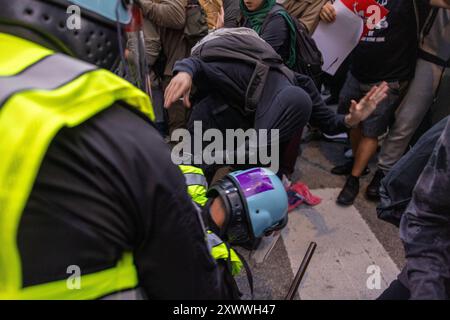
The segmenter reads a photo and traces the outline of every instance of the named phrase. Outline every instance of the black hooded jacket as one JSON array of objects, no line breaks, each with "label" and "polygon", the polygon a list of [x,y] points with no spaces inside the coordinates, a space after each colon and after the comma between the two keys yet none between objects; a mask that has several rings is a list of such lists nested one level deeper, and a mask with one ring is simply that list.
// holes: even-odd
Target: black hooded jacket
[{"label": "black hooded jacket", "polygon": [[406,283],[410,290],[412,299],[450,299],[450,163],[450,117],[447,117],[446,124],[423,171],[414,189],[412,199],[401,220],[400,227],[401,238],[405,248],[407,263],[404,275],[406,275]]}]

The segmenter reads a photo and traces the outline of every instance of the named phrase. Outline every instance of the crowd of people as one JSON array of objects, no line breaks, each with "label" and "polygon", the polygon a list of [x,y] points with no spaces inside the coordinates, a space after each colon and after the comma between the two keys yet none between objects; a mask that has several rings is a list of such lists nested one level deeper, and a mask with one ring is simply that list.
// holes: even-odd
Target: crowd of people
[{"label": "crowd of people", "polygon": [[[370,173],[368,165],[370,160],[377,156],[377,168],[366,191],[367,198],[378,202],[383,178],[395,169],[395,165],[414,144],[423,133],[450,114],[450,96],[441,96],[448,78],[448,69],[450,54],[449,20],[450,14],[446,1],[413,1],[391,0],[377,2],[389,12],[360,42],[334,75],[323,74],[321,92],[329,91],[330,95],[325,101],[326,105],[338,104],[337,113],[347,115],[361,98],[365,96],[375,85],[387,85],[385,96],[377,102],[377,108],[359,124],[349,126],[330,115],[326,115],[326,106],[313,100],[312,108],[307,106],[308,100],[303,96],[305,87],[298,89],[292,88],[281,74],[270,74],[255,115],[250,121],[234,110],[221,117],[211,113],[223,104],[242,105],[245,100],[245,89],[251,78],[252,70],[245,62],[229,60],[203,61],[189,52],[174,65],[169,63],[171,76],[175,76],[164,103],[168,110],[169,133],[181,125],[191,128],[193,121],[199,120],[213,128],[277,128],[281,130],[282,160],[280,175],[287,177],[292,173],[299,146],[298,139],[307,123],[319,128],[325,133],[347,132],[353,156],[347,162],[332,169],[331,173],[348,177],[336,201],[342,205],[352,205],[359,193],[359,178]],[[313,34],[319,22],[332,23],[337,19],[333,1],[271,0],[204,0],[199,2],[206,12],[210,33],[218,29],[243,27],[253,29],[281,58],[285,66],[295,71],[296,47],[295,26],[292,19],[298,19],[309,33]],[[198,91],[208,91],[206,97],[197,93],[193,96],[192,113],[188,122],[173,126],[173,111],[183,107],[179,98],[191,94],[192,81]],[[181,10],[188,3],[163,1],[141,1],[146,12],[156,12],[156,6]],[[145,17],[158,25],[161,33],[168,32],[166,27],[150,14]],[[410,269],[411,278],[420,277],[420,271]],[[449,263],[446,259],[445,277],[448,281]],[[417,189],[423,188],[422,181],[417,179]],[[438,202],[436,194],[430,196],[433,202]],[[165,45],[161,39],[162,47],[171,48],[170,44]],[[307,92],[310,97],[314,96],[313,89]],[[165,51],[170,58],[175,52]],[[411,254],[407,245],[407,258]],[[182,38],[183,30],[179,29],[179,34]],[[445,222],[447,233],[450,226]],[[442,197],[440,205],[445,206]]]},{"label": "crowd of people", "polygon": [[[378,201],[378,217],[399,226],[407,263],[396,281],[381,295],[380,299],[450,299],[450,128],[450,0],[376,0],[389,13],[368,30],[335,74],[309,74],[300,42],[314,43],[311,38],[319,24],[333,24],[339,17],[332,0],[152,0],[95,2],[82,0],[16,0],[14,6],[0,0],[4,8],[0,13],[0,131],[8,142],[0,145],[0,154],[7,155],[0,165],[0,237],[5,245],[0,254],[0,298],[79,298],[238,299],[241,295],[233,278],[247,263],[230,245],[254,249],[262,236],[281,229],[287,224],[287,208],[296,207],[296,181],[291,181],[305,128],[312,127],[326,134],[347,133],[352,156],[347,162],[331,169],[331,174],[348,176],[336,202],[343,206],[352,205],[360,192],[359,178],[370,173],[369,162],[376,156],[378,166],[365,193],[370,200]],[[199,151],[194,140],[179,167],[171,161],[172,136],[179,129],[186,129],[195,140],[195,126],[199,121],[206,128],[224,133],[229,129],[279,130],[277,136],[269,136],[265,146],[278,145],[280,164],[277,173],[262,169],[263,163],[241,163],[227,167],[220,163],[193,161]],[[68,31],[62,21],[68,5],[80,5],[84,19],[80,30]],[[68,264],[81,267],[87,287],[75,292],[65,287]],[[142,27],[142,35],[131,28],[121,29],[133,19]],[[142,78],[129,70],[143,70]],[[239,150],[250,154],[250,144]],[[264,191],[264,197],[251,197]],[[8,55],[12,48],[17,55]]]}]

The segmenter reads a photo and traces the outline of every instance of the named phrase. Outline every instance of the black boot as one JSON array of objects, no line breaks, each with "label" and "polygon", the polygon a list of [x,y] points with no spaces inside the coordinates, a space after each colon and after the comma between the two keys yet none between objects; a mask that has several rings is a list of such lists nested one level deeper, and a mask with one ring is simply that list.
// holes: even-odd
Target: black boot
[{"label": "black boot", "polygon": [[366,190],[366,194],[369,199],[377,201],[380,197],[379,192],[381,181],[385,176],[382,170],[378,169],[375,173],[372,180],[368,186]]},{"label": "black boot", "polygon": [[[353,168],[354,160],[350,160],[348,161],[342,165],[337,166],[333,168],[332,167],[331,173],[337,175],[347,175],[351,174],[352,168]],[[361,175],[364,176],[370,173],[370,170],[367,166],[362,173]]]},{"label": "black boot", "polygon": [[359,177],[355,177],[351,175],[347,178],[347,180],[344,186],[337,199],[337,203],[343,205],[352,205],[359,192]]}]

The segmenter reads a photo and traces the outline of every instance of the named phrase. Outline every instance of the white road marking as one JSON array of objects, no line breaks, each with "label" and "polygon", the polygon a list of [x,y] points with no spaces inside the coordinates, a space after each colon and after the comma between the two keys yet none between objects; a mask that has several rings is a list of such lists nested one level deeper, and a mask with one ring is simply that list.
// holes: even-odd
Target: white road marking
[{"label": "white road marking", "polygon": [[271,252],[276,244],[276,243],[281,235],[281,233],[276,232],[278,233],[273,233],[272,235],[266,236],[262,238],[261,242],[256,250],[252,251],[251,256],[252,259],[258,264],[264,263],[267,258],[269,257]]},{"label": "white road marking", "polygon": [[[322,198],[322,203],[312,208],[304,207],[290,213],[288,226],[282,231],[282,236],[289,258],[292,270],[295,275],[310,242],[314,240],[317,244],[317,248],[300,287],[299,292],[301,299],[374,299],[380,295],[397,276],[399,272],[397,267],[354,206],[344,208],[334,204],[340,189],[322,189],[310,191],[314,194]],[[371,274],[367,274],[367,269],[371,264],[379,267],[381,271],[381,289],[369,289],[366,283]]]}]

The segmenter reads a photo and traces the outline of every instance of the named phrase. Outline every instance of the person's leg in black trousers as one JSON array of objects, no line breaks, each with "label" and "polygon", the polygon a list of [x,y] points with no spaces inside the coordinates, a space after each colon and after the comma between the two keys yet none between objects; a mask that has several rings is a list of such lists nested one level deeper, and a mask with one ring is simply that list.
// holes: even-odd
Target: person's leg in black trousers
[{"label": "person's leg in black trousers", "polygon": [[[241,112],[225,103],[223,99],[219,96],[213,95],[209,95],[193,104],[192,112],[189,120],[187,126],[191,136],[191,152],[194,158],[201,159],[203,150],[212,142],[210,141],[204,141],[203,136],[198,136],[199,132],[194,130],[196,123],[201,122],[202,134],[209,129],[218,129],[222,134],[225,137],[226,129],[241,129],[246,130],[252,127],[252,117],[247,117]],[[226,166],[226,160],[224,155],[223,164],[192,163],[195,165],[203,169],[204,173],[207,178],[208,182],[210,182],[219,168]],[[195,142],[201,142],[201,148],[195,149]],[[225,138],[223,143],[225,144]]]},{"label": "person's leg in black trousers", "polygon": [[279,152],[280,168],[277,175],[280,177],[284,174],[288,177],[294,171],[295,161],[298,155],[301,139],[301,134],[303,129],[309,121],[312,108],[312,103],[310,97],[304,90],[299,87],[293,86],[287,86],[276,94],[270,105],[267,109],[263,108],[258,109],[255,116],[255,127],[257,130],[264,129],[279,129],[279,144],[280,148]]},{"label": "person's leg in black trousers", "polygon": [[[308,94],[301,88],[293,86],[287,86],[272,96],[272,101],[262,101],[254,115],[244,116],[242,112],[225,104],[221,98],[212,96],[212,95],[205,98],[198,103],[194,105],[188,126],[192,139],[191,146],[194,150],[195,139],[203,142],[202,149],[207,146],[210,142],[194,136],[194,121],[201,121],[203,132],[210,128],[218,129],[224,134],[227,129],[241,129],[246,130],[252,128],[256,129],[258,135],[260,129],[266,129],[269,135],[267,141],[268,142],[267,149],[270,150],[273,143],[279,144],[280,148],[278,156],[281,162],[280,167],[284,170],[293,171],[292,158],[297,157],[298,151],[298,146],[294,147],[295,152],[290,152],[286,157],[285,152],[287,147],[309,120],[311,112],[312,104]],[[203,164],[199,166],[204,170],[207,177],[212,177],[219,166]],[[270,129],[278,129],[277,141],[271,141]],[[241,169],[250,165],[238,165],[234,167]]]}]

